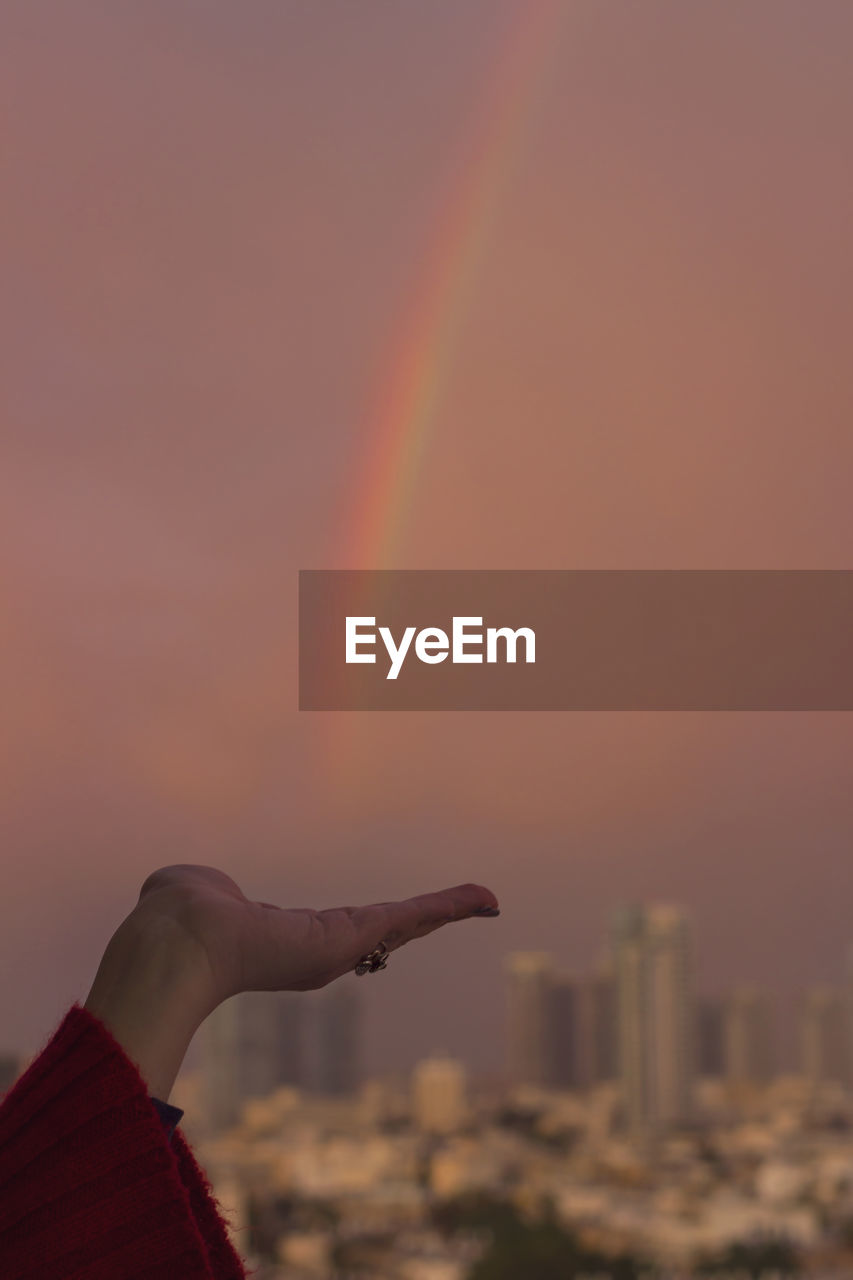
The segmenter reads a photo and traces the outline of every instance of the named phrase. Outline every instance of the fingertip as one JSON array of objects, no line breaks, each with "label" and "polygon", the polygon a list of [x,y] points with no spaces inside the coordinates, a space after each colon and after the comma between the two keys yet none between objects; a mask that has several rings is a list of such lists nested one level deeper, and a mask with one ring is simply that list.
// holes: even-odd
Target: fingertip
[{"label": "fingertip", "polygon": [[498,906],[496,895],[486,886],[472,882],[458,886],[449,892],[471,899],[481,905]]},{"label": "fingertip", "polygon": [[484,886],[471,883],[460,887],[457,891],[459,898],[466,900],[466,905],[459,909],[461,904],[457,898],[457,918],[463,919],[475,916],[480,917],[495,917],[500,915],[500,907],[494,893]]},{"label": "fingertip", "polygon": [[476,914],[495,915],[500,913],[500,907],[496,896],[491,890],[484,886],[471,884],[469,887],[472,893],[476,893],[479,905],[476,909]]}]

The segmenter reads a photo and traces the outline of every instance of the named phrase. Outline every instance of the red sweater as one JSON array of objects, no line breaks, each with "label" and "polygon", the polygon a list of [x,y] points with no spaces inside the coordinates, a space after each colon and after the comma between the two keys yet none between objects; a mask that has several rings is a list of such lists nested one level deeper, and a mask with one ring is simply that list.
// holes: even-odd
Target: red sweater
[{"label": "red sweater", "polygon": [[137,1069],[101,1022],[75,1004],[45,1048],[0,1105],[0,1277],[4,1280],[245,1280],[246,1273],[228,1238],[208,1183],[179,1130],[169,1140]]}]

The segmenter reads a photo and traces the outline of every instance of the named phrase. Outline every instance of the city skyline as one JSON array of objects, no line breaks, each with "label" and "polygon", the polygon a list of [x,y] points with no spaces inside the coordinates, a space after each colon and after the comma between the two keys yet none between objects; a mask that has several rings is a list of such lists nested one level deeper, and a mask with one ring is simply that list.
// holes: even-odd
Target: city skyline
[{"label": "city skyline", "polygon": [[[480,1078],[450,1053],[434,1052],[412,1063],[408,1073],[350,1078],[344,1091],[323,1092],[322,1071],[295,1088],[286,1080],[234,1107],[228,1126],[212,1124],[204,1106],[204,1070],[179,1079],[177,1091],[243,1250],[281,1263],[275,1280],[304,1280],[343,1261],[369,1258],[373,1272],[395,1280],[433,1267],[442,1280],[465,1280],[476,1257],[502,1249],[499,1225],[481,1236],[464,1231],[465,1214],[482,1212],[496,1225],[508,1214],[528,1224],[559,1223],[568,1256],[571,1241],[600,1251],[599,1274],[607,1274],[607,1258],[634,1256],[637,1276],[697,1274],[703,1264],[716,1259],[718,1272],[734,1275],[749,1253],[825,1280],[838,1280],[849,1261],[853,1184],[853,1079],[846,1044],[853,1039],[853,989],[849,984],[803,990],[798,1025],[801,1056],[798,1074],[780,1073],[769,1040],[773,1013],[767,991],[739,982],[717,1000],[696,994],[691,916],[672,903],[647,902],[614,909],[606,934],[610,946],[593,954],[587,970],[569,974],[551,953],[533,950],[506,954],[501,972],[506,996],[506,1069],[501,1080]],[[356,994],[342,985],[337,992],[313,993],[305,1003],[304,1028]],[[351,1052],[359,1035],[350,1017],[341,1024]],[[290,1043],[281,1062],[285,1075],[301,1048]],[[251,1012],[256,996],[240,997]],[[266,996],[269,1014],[280,998]],[[274,1059],[282,1051],[268,1038]]]},{"label": "city skyline", "polygon": [[[502,954],[493,991],[499,1011],[491,1044],[501,1052],[485,1068],[459,1044],[454,1048],[440,1017],[426,1026],[422,1052],[413,1056],[404,1052],[405,1037],[396,1036],[390,1071],[408,1071],[434,1051],[462,1061],[475,1076],[517,1078],[582,1087],[597,1079],[612,1079],[618,1075],[613,1036],[606,1026],[615,1013],[599,1013],[615,1000],[612,943],[613,926],[656,905],[642,902],[628,908],[623,902],[613,908],[586,960],[573,951],[574,964],[565,963],[566,952],[514,948]],[[745,1072],[756,1081],[776,1073],[797,1072],[809,1053],[814,1061],[853,1060],[853,940],[843,952],[835,972],[822,981],[803,983],[791,993],[754,983],[741,974],[728,984],[706,982],[708,955],[698,950],[692,1004],[697,1072],[719,1075],[712,1065],[727,1057],[765,1065]],[[327,1080],[329,1094],[348,1091],[348,1078],[381,1075],[381,1065],[371,1060],[369,1038],[377,1018],[394,1021],[396,1014],[384,1006],[380,987],[371,990],[344,977],[317,993],[280,993],[289,1082],[317,1090],[319,1081]],[[265,1028],[248,1036],[263,1039],[273,1034],[271,993],[257,992],[230,999],[205,1021],[190,1049],[189,1062],[195,1068],[207,1045],[216,1048],[218,1035],[243,1010],[250,1026]],[[513,1063],[513,1039],[528,1061],[542,1052],[543,1020],[550,1018],[549,1004],[562,996],[570,1020],[582,1029],[580,1050],[575,1042],[575,1029],[556,1051],[563,1054],[562,1067],[540,1059],[540,1066],[531,1070]],[[529,1020],[514,1037],[506,997],[515,962],[541,985],[539,1030]],[[0,1030],[0,1079],[11,1078],[12,1064],[26,1063],[33,1048],[12,1043]],[[753,1007],[759,1008],[765,1024],[758,1030],[743,1025]],[[839,1035],[832,1030],[841,1020],[846,1030]],[[292,1029],[300,1046],[294,1055]],[[679,906],[666,904],[666,910],[681,911]]]},{"label": "city skyline", "polygon": [[[703,1078],[725,1080],[734,1098],[746,1102],[778,1076],[800,1075],[813,1086],[853,1084],[853,987],[844,984],[845,967],[839,966],[839,982],[802,989],[791,1028],[795,1055],[787,1061],[779,1051],[778,1012],[770,992],[743,981],[712,997],[701,987],[701,957],[695,957],[690,918],[674,904],[647,903],[615,909],[604,935],[610,946],[597,949],[586,968],[569,973],[550,952],[514,951],[504,957],[505,1020],[494,1068],[484,1077],[494,1083],[582,1093],[602,1083],[620,1088],[626,1131],[637,1137],[691,1125],[694,1091]],[[217,1128],[234,1122],[245,1099],[264,1098],[283,1085],[323,1096],[354,1096],[365,1081],[390,1074],[365,1067],[364,985],[339,982],[315,994],[250,992],[225,1002],[204,1024],[192,1062],[204,1072],[206,1111]],[[482,1076],[464,1056],[435,1048],[432,1053],[412,1056],[403,1074],[409,1074],[416,1097],[418,1070],[433,1063],[439,1093],[449,1072],[449,1094],[462,1109],[465,1086],[453,1073],[475,1082]]]}]

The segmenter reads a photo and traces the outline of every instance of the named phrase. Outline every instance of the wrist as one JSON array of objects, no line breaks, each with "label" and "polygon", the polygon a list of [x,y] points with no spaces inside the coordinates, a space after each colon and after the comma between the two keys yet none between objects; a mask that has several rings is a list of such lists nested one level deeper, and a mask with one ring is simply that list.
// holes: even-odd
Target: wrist
[{"label": "wrist", "polygon": [[129,1057],[135,1063],[150,1093],[166,1102],[194,1032],[213,1007],[207,963],[203,950],[174,920],[155,916],[139,907],[128,916],[110,940],[84,1007],[104,1023]]}]

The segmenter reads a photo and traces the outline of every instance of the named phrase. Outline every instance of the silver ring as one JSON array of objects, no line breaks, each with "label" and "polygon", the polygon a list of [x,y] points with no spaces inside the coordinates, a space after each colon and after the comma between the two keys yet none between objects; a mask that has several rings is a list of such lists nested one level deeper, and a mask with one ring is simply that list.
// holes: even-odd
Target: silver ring
[{"label": "silver ring", "polygon": [[375,949],[361,958],[355,967],[355,975],[362,976],[368,973],[374,973],[387,967],[388,951],[387,945],[381,941]]}]

